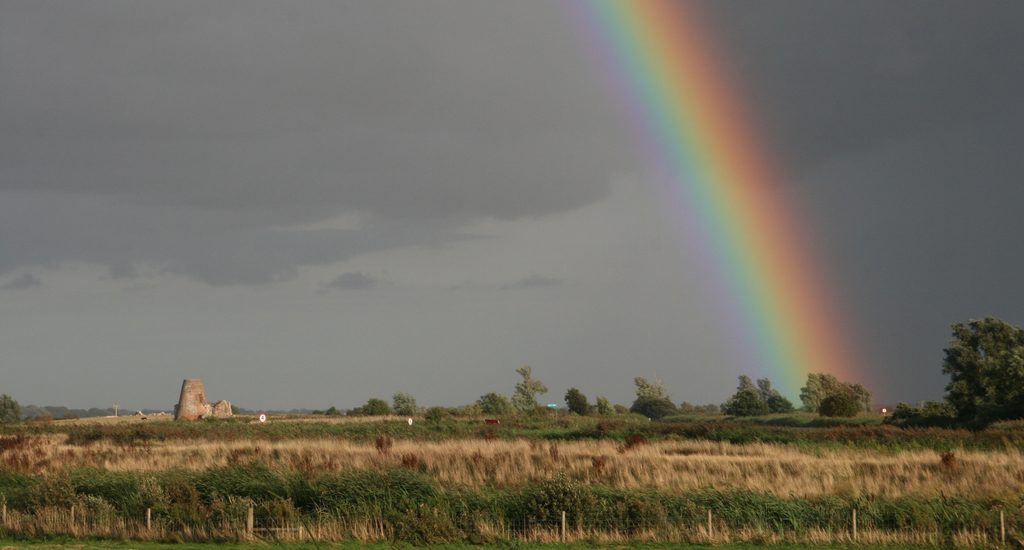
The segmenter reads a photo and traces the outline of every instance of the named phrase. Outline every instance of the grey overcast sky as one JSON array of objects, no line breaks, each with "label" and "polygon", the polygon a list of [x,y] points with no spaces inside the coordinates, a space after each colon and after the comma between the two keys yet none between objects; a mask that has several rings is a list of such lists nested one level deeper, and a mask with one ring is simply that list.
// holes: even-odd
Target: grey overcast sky
[{"label": "grey overcast sky", "polygon": [[[489,391],[511,392],[520,365],[529,364],[552,391],[543,399],[558,403],[569,385],[628,404],[634,375],[661,378],[677,401],[720,402],[732,391],[737,374],[765,375],[737,362],[737,338],[723,330],[664,189],[641,159],[623,113],[571,13],[560,2],[455,0],[365,2],[0,0],[0,389],[23,403],[166,408],[173,404],[183,377],[202,377],[210,395],[250,408],[347,407],[404,390],[424,404],[464,404]],[[1024,325],[1024,160],[1019,133],[1024,121],[1024,2],[784,1],[701,3],[708,26],[773,158],[784,168],[800,213],[866,363],[861,372],[881,401],[936,399],[944,389],[941,360],[952,322],[991,315]]]}]

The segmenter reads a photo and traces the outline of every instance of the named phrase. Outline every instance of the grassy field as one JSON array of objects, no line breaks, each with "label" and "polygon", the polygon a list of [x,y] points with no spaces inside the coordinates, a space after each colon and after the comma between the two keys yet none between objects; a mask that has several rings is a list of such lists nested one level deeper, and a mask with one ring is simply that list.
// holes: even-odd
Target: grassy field
[{"label": "grassy field", "polygon": [[[216,548],[227,550],[349,550],[361,549],[378,550],[394,550],[395,544],[365,544],[356,542],[320,544],[308,543],[279,543],[271,542],[218,544],[200,543],[165,543],[114,541],[6,541],[0,540],[0,550],[209,550]],[[748,544],[698,545],[661,544],[657,543],[629,544],[605,544],[583,543],[564,544],[556,543],[522,543],[497,545],[445,544],[426,547],[435,550],[477,550],[490,547],[495,548],[527,550],[544,550],[633,549],[648,550],[677,549],[754,550],[761,546]],[[863,545],[835,545],[828,548],[855,548],[859,550],[895,550],[925,548],[921,546]],[[785,544],[777,546],[780,550],[809,550],[822,549],[820,545]]]},{"label": "grassy field", "polygon": [[46,537],[235,542],[255,537],[288,540],[436,543],[519,544],[560,540],[616,544],[668,541],[679,543],[835,544],[853,541],[852,515],[858,513],[858,543],[974,546],[999,540],[1001,521],[1012,541],[1024,526],[1024,456],[1020,424],[1006,424],[984,431],[895,428],[868,416],[829,426],[818,426],[809,415],[793,414],[741,420],[718,417],[651,422],[636,417],[598,418],[552,417],[503,419],[501,426],[485,425],[478,419],[454,419],[439,423],[376,418],[275,418],[265,425],[244,417],[222,422],[177,423],[164,419],[102,419],[35,423],[9,428],[0,437],[0,499],[6,512],[0,534],[28,540]]},{"label": "grassy field", "polygon": [[[209,543],[163,543],[124,541],[6,541],[0,540],[0,550],[210,550],[217,547],[226,550],[352,550],[358,549],[379,550],[393,550],[396,546],[388,543],[368,544],[354,542],[332,543],[287,543],[277,542],[223,543],[214,545]],[[587,550],[600,549],[617,550],[621,549],[656,550],[678,549],[755,550],[764,546],[753,544],[724,544],[716,545],[696,544],[650,543],[608,544],[586,542],[582,543],[530,543],[487,545],[461,544],[442,544],[425,547],[434,550],[477,550],[485,548],[496,548],[522,550]],[[918,545],[837,544],[828,546],[793,544],[781,544],[774,547],[780,550],[816,550],[824,548],[868,550],[908,550],[930,547]]]},{"label": "grassy field", "polygon": [[241,416],[229,420],[180,423],[157,417],[144,420],[133,417],[50,421],[5,428],[0,434],[64,434],[72,444],[104,440],[119,444],[175,440],[229,441],[239,439],[269,441],[296,439],[337,438],[354,441],[372,441],[380,435],[422,441],[449,441],[455,439],[523,439],[553,441],[610,440],[623,442],[636,436],[649,440],[676,439],[696,439],[737,444],[748,443],[778,443],[814,448],[856,447],[881,452],[927,449],[941,451],[956,449],[995,450],[1024,447],[1024,427],[1019,423],[999,423],[982,430],[931,428],[902,428],[882,424],[879,415],[866,415],[850,419],[826,419],[807,412],[739,419],[716,415],[698,415],[653,422],[635,415],[600,417],[548,416],[503,418],[500,425],[485,425],[478,419],[459,418],[433,423],[418,420],[410,427],[405,418],[383,417],[275,417],[263,425],[251,417]]}]

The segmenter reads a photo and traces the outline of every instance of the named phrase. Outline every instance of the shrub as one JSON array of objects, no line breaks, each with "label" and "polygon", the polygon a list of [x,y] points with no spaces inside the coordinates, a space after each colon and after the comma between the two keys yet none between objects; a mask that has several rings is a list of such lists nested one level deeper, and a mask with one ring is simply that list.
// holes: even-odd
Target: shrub
[{"label": "shrub", "polygon": [[590,411],[590,406],[587,398],[581,391],[576,388],[570,388],[565,395],[565,400],[569,411],[581,416],[587,415]]},{"label": "shrub", "polygon": [[729,415],[736,416],[757,416],[769,413],[769,406],[761,397],[757,391],[752,389],[745,389],[739,391],[730,398],[723,406],[723,412]]},{"label": "shrub", "polygon": [[383,416],[392,414],[391,408],[386,401],[376,398],[371,398],[362,406],[348,412],[350,416]]},{"label": "shrub", "polygon": [[628,411],[635,413],[640,414],[653,420],[656,420],[676,413],[677,411],[673,402],[666,398],[660,397],[638,397]]},{"label": "shrub", "polygon": [[508,398],[495,392],[491,392],[482,396],[479,400],[479,404],[483,413],[489,415],[502,416],[512,414],[512,406]]},{"label": "shrub", "polygon": [[855,393],[848,391],[840,390],[829,395],[822,400],[818,411],[820,415],[830,417],[855,417],[863,408],[862,402]]},{"label": "shrub", "polygon": [[419,410],[416,400],[412,395],[404,392],[398,392],[393,395],[393,408],[395,414],[403,416],[412,416],[417,414]]},{"label": "shrub", "polygon": [[424,417],[427,422],[437,424],[447,420],[451,419],[451,415],[447,409],[443,407],[430,407],[425,413]]},{"label": "shrub", "polygon": [[956,423],[956,410],[949,403],[942,401],[927,401],[920,407],[915,407],[899,402],[890,416],[886,419],[886,423],[909,427],[953,427]]},{"label": "shrub", "polygon": [[0,424],[14,423],[20,421],[21,417],[21,409],[19,403],[8,395],[6,394],[0,394]]}]

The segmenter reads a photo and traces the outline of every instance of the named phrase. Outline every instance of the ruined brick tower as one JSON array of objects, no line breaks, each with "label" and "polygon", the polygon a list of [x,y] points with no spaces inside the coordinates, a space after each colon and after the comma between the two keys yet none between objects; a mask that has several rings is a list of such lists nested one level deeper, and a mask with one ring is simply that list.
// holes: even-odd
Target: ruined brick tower
[{"label": "ruined brick tower", "polygon": [[197,420],[210,417],[221,418],[232,416],[230,402],[223,400],[211,404],[206,400],[204,384],[201,379],[184,379],[178,403],[174,409],[175,420]]}]

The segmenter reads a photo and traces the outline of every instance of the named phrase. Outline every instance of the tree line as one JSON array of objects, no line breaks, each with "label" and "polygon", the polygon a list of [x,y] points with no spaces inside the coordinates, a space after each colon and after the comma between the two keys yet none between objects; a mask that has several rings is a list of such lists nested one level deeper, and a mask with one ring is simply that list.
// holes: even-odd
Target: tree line
[{"label": "tree line", "polygon": [[[944,400],[923,402],[918,408],[901,402],[886,421],[897,425],[918,426],[983,426],[999,420],[1024,418],[1024,330],[999,319],[986,318],[954,324],[949,347],[945,349],[942,370],[949,377]],[[754,380],[742,374],[735,393],[722,405],[675,404],[661,382],[652,382],[643,377],[635,377],[636,396],[631,406],[613,405],[606,396],[598,396],[593,404],[578,388],[569,388],[563,398],[569,413],[580,415],[607,415],[633,413],[659,420],[673,415],[721,413],[733,416],[754,416],[795,411],[794,405],[774,388],[768,378]],[[410,393],[396,392],[390,403],[380,398],[369,399],[364,405],[344,412],[334,407],[313,414],[338,415],[390,415],[413,416],[424,414],[429,419],[441,419],[456,414],[464,416],[530,414],[543,410],[536,397],[549,391],[546,385],[534,376],[532,368],[525,366],[515,370],[520,377],[510,398],[498,392],[487,393],[471,404],[455,409],[441,407],[421,408]],[[827,373],[811,373],[800,391],[801,410],[834,417],[850,417],[872,410],[871,392],[861,384],[841,381]],[[20,421],[23,417],[20,405],[7,394],[0,394],[0,424]]]}]

